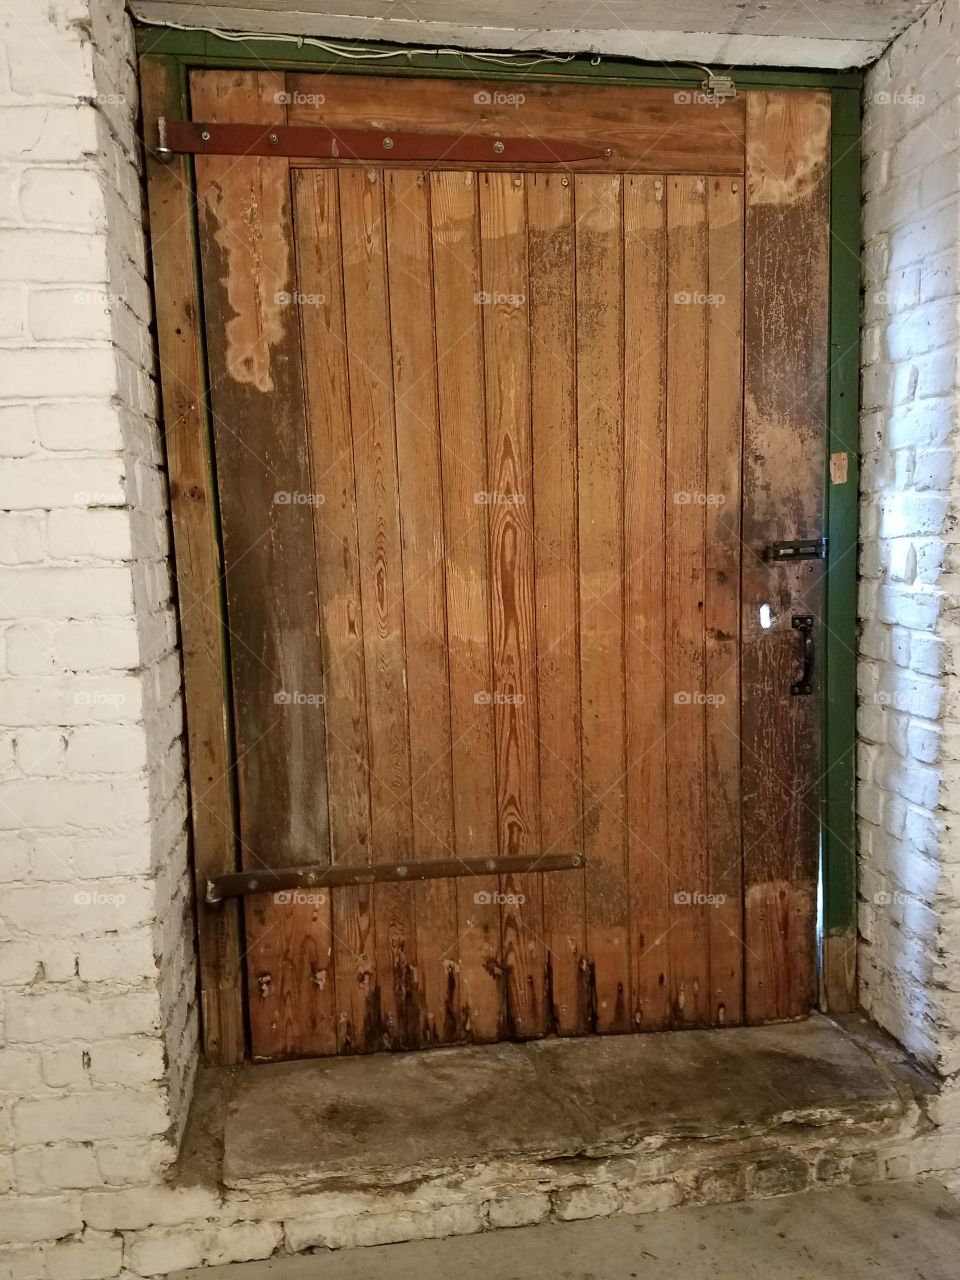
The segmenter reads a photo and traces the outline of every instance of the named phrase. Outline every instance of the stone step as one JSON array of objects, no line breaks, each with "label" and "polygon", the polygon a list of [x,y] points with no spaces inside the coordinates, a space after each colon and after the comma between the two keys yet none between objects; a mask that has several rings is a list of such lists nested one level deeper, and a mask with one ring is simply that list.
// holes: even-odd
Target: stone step
[{"label": "stone step", "polygon": [[251,1193],[278,1189],[372,1188],[485,1171],[496,1182],[498,1166],[525,1167],[528,1177],[564,1169],[563,1161],[589,1163],[628,1157],[655,1177],[671,1154],[675,1163],[751,1143],[769,1149],[869,1137],[903,1117],[904,1101],[887,1070],[829,1019],[815,1016],[801,1022],[759,1027],[543,1041],[255,1066],[242,1072],[235,1086],[226,1119],[222,1179],[226,1187]]}]

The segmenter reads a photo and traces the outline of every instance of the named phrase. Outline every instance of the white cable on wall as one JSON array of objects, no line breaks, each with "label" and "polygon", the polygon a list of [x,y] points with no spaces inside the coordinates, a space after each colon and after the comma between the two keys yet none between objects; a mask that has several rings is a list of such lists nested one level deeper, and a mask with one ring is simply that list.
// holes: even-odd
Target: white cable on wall
[{"label": "white cable on wall", "polygon": [[[480,52],[444,47],[417,47],[385,49],[376,45],[368,46],[349,45],[316,37],[300,36],[283,33],[273,34],[239,33],[138,16],[137,21],[143,24],[186,31],[201,31],[224,40],[244,43],[259,41],[295,43],[298,47],[311,46],[346,59],[369,60],[374,59],[409,58],[416,54],[430,56],[447,55],[487,62],[507,64],[519,67],[532,67],[545,63],[562,65],[583,55],[573,53],[565,55],[542,54],[532,58],[511,51],[497,52]],[[600,63],[599,55],[590,59],[595,65]]]}]

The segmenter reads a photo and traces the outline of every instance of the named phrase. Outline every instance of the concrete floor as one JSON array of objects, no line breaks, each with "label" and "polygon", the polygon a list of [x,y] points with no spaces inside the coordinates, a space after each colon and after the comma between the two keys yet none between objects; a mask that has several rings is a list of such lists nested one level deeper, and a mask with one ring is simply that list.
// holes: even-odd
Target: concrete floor
[{"label": "concrete floor", "polygon": [[956,1280],[960,1272],[960,1203],[933,1181],[920,1185],[902,1183],[818,1191],[768,1200],[702,1208],[686,1207],[635,1217],[624,1216],[345,1251],[178,1273],[169,1280],[442,1280],[473,1275],[489,1280],[718,1280]]}]

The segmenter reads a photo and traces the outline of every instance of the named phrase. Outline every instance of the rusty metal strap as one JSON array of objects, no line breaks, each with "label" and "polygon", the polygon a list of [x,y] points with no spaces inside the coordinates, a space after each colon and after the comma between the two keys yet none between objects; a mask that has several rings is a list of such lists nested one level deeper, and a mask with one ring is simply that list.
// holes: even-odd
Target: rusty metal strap
[{"label": "rusty metal strap", "polygon": [[275,893],[300,889],[307,890],[383,882],[414,882],[435,879],[483,876],[577,869],[585,866],[586,860],[581,852],[465,859],[454,858],[414,862],[353,865],[309,866],[226,874],[207,881],[207,905],[215,905],[227,898],[262,893]]},{"label": "rusty metal strap", "polygon": [[566,140],[531,137],[494,137],[475,134],[453,135],[384,130],[233,123],[216,124],[157,117],[157,145],[154,153],[162,160],[178,153],[264,156],[268,155],[312,159],[439,163],[560,165],[607,156],[611,153]]}]

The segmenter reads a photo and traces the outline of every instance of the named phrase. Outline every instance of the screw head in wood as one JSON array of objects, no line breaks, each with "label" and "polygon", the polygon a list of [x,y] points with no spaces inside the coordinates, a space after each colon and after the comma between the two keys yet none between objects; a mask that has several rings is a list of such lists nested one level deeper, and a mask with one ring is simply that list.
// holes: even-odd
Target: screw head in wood
[{"label": "screw head in wood", "polygon": [[384,137],[382,141],[383,148],[388,150],[393,148],[394,144],[393,139],[389,137]]},{"label": "screw head in wood", "polygon": [[210,140],[211,135],[210,135],[209,131],[203,130],[200,136],[202,141],[206,142]]},{"label": "screw head in wood", "polygon": [[496,154],[501,154],[505,151],[505,145],[502,141],[498,140],[494,142],[493,149]]}]

